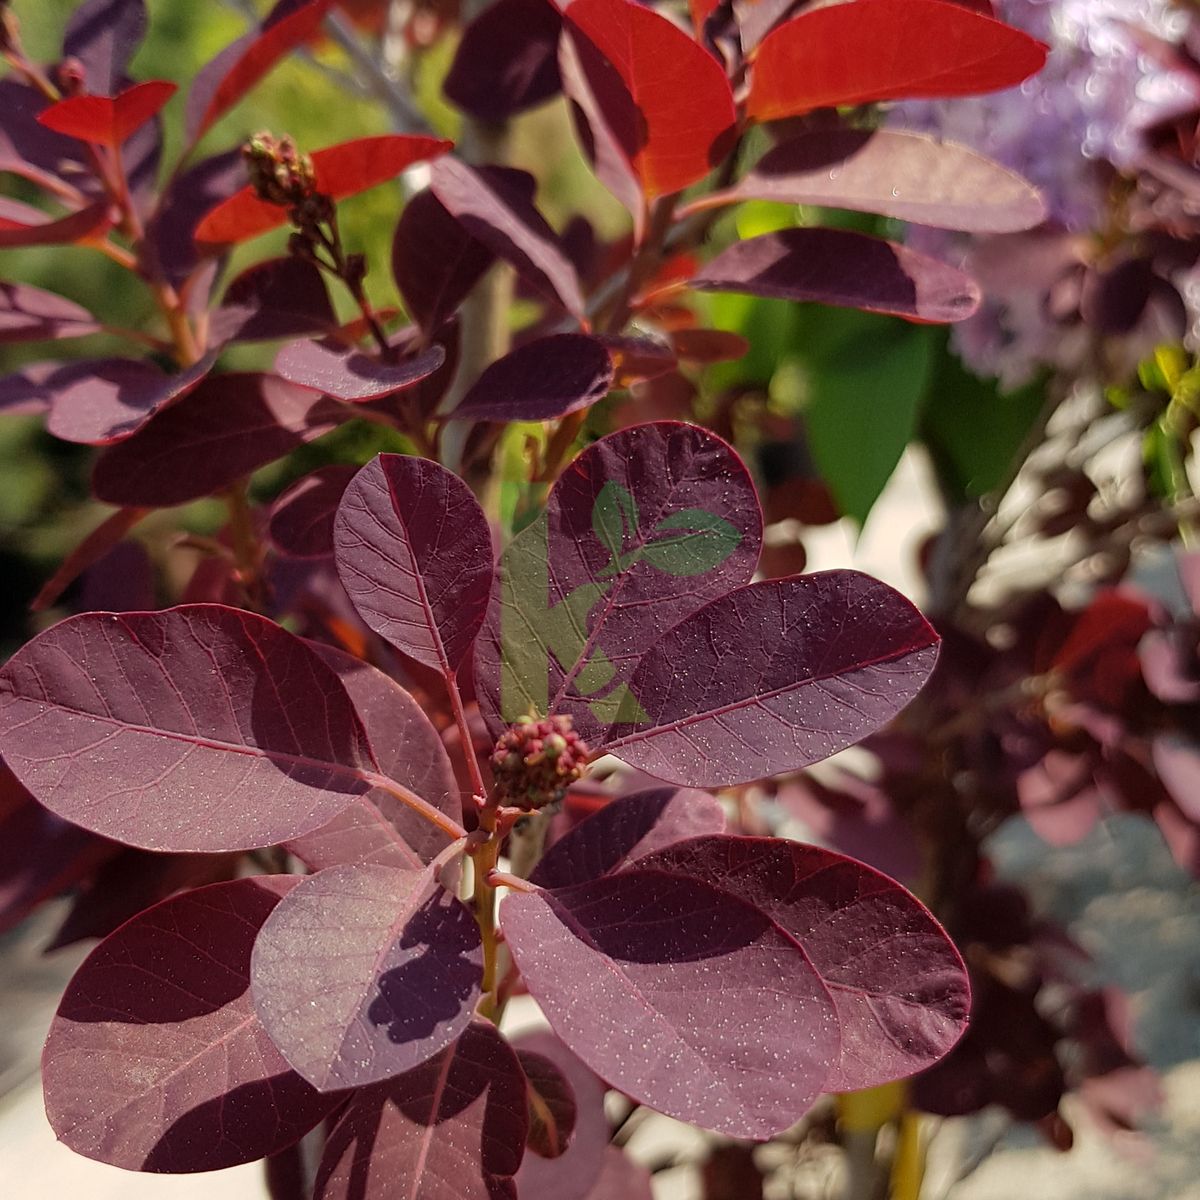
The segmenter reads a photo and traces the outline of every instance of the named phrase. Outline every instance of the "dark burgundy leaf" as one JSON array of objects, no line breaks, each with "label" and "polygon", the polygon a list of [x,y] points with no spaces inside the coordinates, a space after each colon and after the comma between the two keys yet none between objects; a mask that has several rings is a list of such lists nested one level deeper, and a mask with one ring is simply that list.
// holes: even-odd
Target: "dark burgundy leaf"
[{"label": "dark burgundy leaf", "polygon": [[680,360],[706,364],[740,359],[750,351],[750,343],[739,334],[717,329],[696,328],[673,330],[670,335],[671,347]]},{"label": "dark burgundy leaf", "polygon": [[323,275],[312,263],[291,256],[263,261],[250,267],[231,282],[210,322],[210,340],[215,343],[266,340],[332,331],[338,323]]},{"label": "dark burgundy leaf", "polygon": [[749,585],[713,601],[660,637],[642,658],[629,684],[629,705],[640,705],[640,721],[626,722],[621,712],[599,744],[628,763],[660,778],[707,787],[742,782],[809,765],[851,745],[884,725],[906,706],[928,679],[937,657],[938,635],[909,601],[885,584],[854,571],[830,571]]},{"label": "dark burgundy leaf", "polygon": [[316,1182],[316,1200],[518,1200],[512,1179],[521,1161],[527,1130],[524,1079],[515,1053],[491,1025],[475,1021],[454,1046],[421,1067],[390,1082],[358,1092],[330,1134]]},{"label": "dark burgundy leaf", "polygon": [[376,400],[411,386],[435,372],[444,363],[445,353],[443,346],[432,344],[410,357],[388,363],[358,348],[330,339],[319,341],[297,341],[283,347],[275,359],[275,369],[281,377],[296,385],[352,402]]},{"label": "dark burgundy leaf", "polygon": [[216,605],[193,605],[157,613],[85,614],[62,621],[21,648],[0,673],[0,744],[8,766],[43,804],[64,818],[132,846],[180,852],[221,851],[272,845],[318,828],[379,780],[376,761],[361,723],[339,678],[305,643],[264,618]]},{"label": "dark burgundy leaf", "polygon": [[703,881],[635,867],[565,889],[510,893],[500,906],[504,933],[527,986],[564,1042],[604,1079],[633,1098],[678,1119],[734,1137],[767,1138],[792,1125],[814,1101],[839,1054],[838,1017],[829,993],[803,952],[765,913]]},{"label": "dark burgundy leaf", "polygon": [[516,1049],[527,1084],[527,1104],[529,1115],[529,1132],[526,1147],[543,1158],[554,1159],[561,1157],[569,1147],[572,1140],[577,1115],[573,1089],[564,1074],[554,1061],[533,1051]]},{"label": "dark burgundy leaf", "polygon": [[71,363],[46,382],[53,395],[47,426],[52,434],[67,441],[96,445],[110,444],[130,437],[156,413],[182,398],[199,385],[212,369],[218,355],[210,353],[182,372],[168,375],[148,361],[117,358]]},{"label": "dark burgundy leaf", "polygon": [[962,960],[941,926],[917,899],[889,878],[856,861],[821,848],[780,839],[708,836],[679,843],[640,860],[637,869],[660,870],[713,883],[770,916],[782,931],[798,942],[826,985],[836,1005],[841,1032],[841,1056],[824,1081],[824,1091],[854,1091],[916,1073],[946,1055],[966,1029],[971,994]]},{"label": "dark burgundy leaf", "polygon": [[345,492],[335,523],[335,547],[339,576],[366,625],[415,659],[448,675],[458,670],[484,620],[492,577],[492,544],[487,520],[469,488],[455,475],[427,459],[382,454],[361,470]]},{"label": "dark burgundy leaf", "polygon": [[146,34],[148,19],[144,0],[88,0],[73,12],[66,26],[63,43],[63,56],[78,59],[83,67],[87,91],[111,96],[124,84],[129,63]]},{"label": "dark burgundy leaf", "polygon": [[605,345],[593,336],[568,333],[539,338],[527,343],[490,365],[470,388],[453,415],[458,418],[499,422],[552,420],[591,405],[604,398],[613,383],[613,362]]},{"label": "dark burgundy leaf", "polygon": [[1014,232],[1036,226],[1045,218],[1045,205],[1036,189],[1017,174],[964,147],[919,134],[893,130],[835,129],[809,131],[771,148],[733,188],[708,194],[688,206],[690,211],[751,199],[826,206],[874,213],[921,224],[980,233]]},{"label": "dark burgundy leaf", "polygon": [[268,531],[272,543],[281,553],[297,558],[317,558],[333,556],[333,526],[337,507],[347,486],[356,473],[356,467],[338,464],[322,468],[305,476],[278,498],[271,509]]},{"label": "dark burgundy leaf", "polygon": [[60,296],[23,284],[0,282],[0,344],[15,342],[81,337],[98,331],[102,326],[97,318],[80,306]]},{"label": "dark burgundy leaf", "polygon": [[549,1031],[538,1031],[521,1036],[515,1043],[518,1054],[523,1056],[531,1052],[555,1064],[569,1083],[574,1099],[575,1123],[573,1135],[564,1153],[552,1161],[535,1154],[526,1154],[516,1177],[518,1195],[524,1200],[582,1200],[591,1194],[598,1174],[602,1169],[610,1137],[610,1128],[604,1109],[605,1084]]},{"label": "dark burgundy leaf", "polygon": [[30,606],[34,612],[43,611],[55,604],[64,592],[81,574],[108,554],[149,511],[141,508],[121,508],[107,518],[75,546],[40,590]]},{"label": "dark burgundy leaf", "polygon": [[77,141],[54,132],[39,123],[36,116],[51,104],[38,90],[10,78],[0,79],[0,171],[8,171],[31,181],[72,203],[79,203],[87,193],[94,194],[95,182],[90,165],[86,162],[87,150]]},{"label": "dark burgundy leaf", "polygon": [[305,879],[270,916],[257,937],[251,967],[253,1001],[259,1020],[292,1067],[322,1092],[378,1083],[414,1069],[454,1042],[469,1025],[480,994],[482,952],[479,929],[469,909],[435,880],[432,872],[359,864],[328,869]]},{"label": "dark burgundy leaf", "polygon": [[543,516],[513,540],[502,557],[484,631],[476,650],[476,680],[481,709],[495,736],[529,710],[570,713],[581,736],[590,741],[601,739],[628,693],[627,684],[642,653],[678,621],[706,602],[752,577],[761,542],[761,518],[752,480],[733,451],[722,440],[697,427],[664,422],[630,428],[602,439],[583,452],[555,483]]},{"label": "dark burgundy leaf", "polygon": [[195,76],[187,98],[186,127],[189,144],[196,142],[222,114],[232,107],[266,75],[284,55],[313,37],[333,0],[312,0],[308,3],[298,3],[294,0],[279,0],[258,29],[253,30],[227,47]]},{"label": "dark burgundy leaf", "polygon": [[[372,666],[331,647],[308,643],[340,677],[367,734],[384,775],[419,796],[456,822],[462,819],[461,797],[453,768],[439,734],[417,702],[399,684]],[[380,787],[354,801],[328,824],[288,844],[288,849],[314,870],[352,862],[411,868],[430,862],[449,843],[449,836]]]},{"label": "dark burgundy leaf", "polygon": [[59,1139],[81,1155],[131,1170],[178,1173],[215,1170],[255,1160],[296,1142],[334,1108],[340,1098],[320,1095],[291,1070],[254,1019],[249,996],[249,966],[255,935],[276,904],[300,880],[287,875],[220,883],[180,895],[140,914],[98,946],[74,975],[52,1024],[42,1061],[47,1115]]},{"label": "dark burgundy leaf", "polygon": [[659,788],[615,799],[554,843],[541,860],[531,878],[539,886],[554,888],[571,886],[618,871],[642,857],[689,838],[724,833],[725,819],[721,803],[708,793],[690,789]]},{"label": "dark burgundy leaf", "polygon": [[[410,316],[427,332],[435,331],[456,310],[495,259],[492,250],[471,235],[446,209],[432,192],[425,188],[406,203],[396,228],[392,249],[393,275]],[[528,0],[550,11],[546,0]],[[494,5],[485,14],[496,10]]]},{"label": "dark burgundy leaf", "polygon": [[61,134],[116,150],[143,125],[157,115],[178,89],[176,84],[162,80],[150,80],[127,88],[114,97],[99,95],[77,95],[61,100],[41,112],[37,119],[44,126]]},{"label": "dark burgundy leaf", "polygon": [[690,284],[701,291],[724,291],[797,301],[811,301],[897,315],[922,322],[962,321],[976,310],[981,297],[977,286],[965,273],[901,246],[849,230],[817,228],[792,228],[738,242],[714,258]]},{"label": "dark burgundy leaf", "polygon": [[111,504],[156,507],[177,505],[212,494],[331,429],[342,417],[323,398],[274,377],[255,373],[230,373],[210,376],[181,401],[159,413],[133,436],[103,452],[95,466],[91,483],[95,497]]},{"label": "dark burgundy leaf", "polygon": [[537,106],[559,94],[561,83],[556,55],[563,20],[551,0],[495,0],[466,26],[443,84],[444,94],[456,107],[479,120],[490,123],[501,122]]},{"label": "dark burgundy leaf", "polygon": [[532,179],[524,172],[496,167],[474,168],[449,156],[438,160],[431,169],[431,191],[471,236],[514,267],[520,276],[545,296],[560,303],[573,317],[583,320],[584,303],[576,273],[554,233],[532,201]]},{"label": "dark burgundy leaf", "polygon": [[112,205],[107,201],[100,201],[55,219],[48,219],[41,210],[4,198],[0,198],[0,248],[9,248],[82,242],[102,237],[112,224]]},{"label": "dark burgundy leaf", "polygon": [[1023,32],[946,0],[856,0],[856,4],[819,7],[801,13],[770,33],[754,53],[747,113],[760,122],[796,115],[818,108],[910,98],[928,99],[985,93],[1015,86],[1044,66],[1048,47]]},{"label": "dark burgundy leaf", "polygon": [[80,611],[103,611],[107,612],[148,611],[157,608],[154,565],[144,544],[137,540],[125,539],[118,542],[106,553],[87,568],[82,576],[78,607]]},{"label": "dark burgundy leaf", "polygon": [[12,374],[0,377],[0,415],[20,415],[42,413],[48,410],[53,393],[46,385],[65,365],[58,361],[27,363]]}]

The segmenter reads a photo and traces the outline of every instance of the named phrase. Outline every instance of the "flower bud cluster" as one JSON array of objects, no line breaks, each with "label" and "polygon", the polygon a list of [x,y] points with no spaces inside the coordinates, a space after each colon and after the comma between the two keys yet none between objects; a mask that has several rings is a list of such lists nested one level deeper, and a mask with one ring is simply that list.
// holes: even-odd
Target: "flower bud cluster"
[{"label": "flower bud cluster", "polygon": [[269,203],[294,208],[303,208],[306,202],[317,194],[315,172],[311,157],[300,152],[291,138],[287,136],[278,138],[267,132],[261,132],[252,136],[242,148],[251,184],[260,198]]},{"label": "flower bud cluster", "polygon": [[500,804],[530,810],[540,809],[561,799],[570,785],[582,777],[590,754],[587,744],[574,730],[571,716],[561,715],[541,718],[531,715],[517,722],[497,741],[491,759],[496,785],[496,795]]}]

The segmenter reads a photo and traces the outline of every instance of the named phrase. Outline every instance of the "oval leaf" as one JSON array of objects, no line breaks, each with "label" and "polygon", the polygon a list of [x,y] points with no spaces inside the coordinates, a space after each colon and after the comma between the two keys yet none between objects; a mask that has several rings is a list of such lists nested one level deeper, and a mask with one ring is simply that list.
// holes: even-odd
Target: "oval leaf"
[{"label": "oval leaf", "polygon": [[37,119],[45,127],[61,134],[116,150],[140,127],[157,115],[177,90],[177,85],[168,81],[154,80],[133,85],[114,97],[98,95],[77,95],[61,100],[42,111]]},{"label": "oval leaf", "polygon": [[338,464],[318,469],[305,476],[280,496],[272,506],[267,532],[273,545],[280,553],[297,558],[317,558],[333,556],[333,526],[337,508],[346,488],[356,473],[356,467]]},{"label": "oval leaf", "polygon": [[265,340],[331,331],[337,327],[337,319],[322,273],[313,263],[292,257],[282,257],[255,264],[232,281],[224,294],[221,305],[212,316],[209,332],[212,343]]},{"label": "oval leaf", "polygon": [[543,1158],[556,1159],[563,1155],[572,1141],[577,1116],[574,1092],[564,1073],[551,1059],[532,1051],[518,1049],[517,1054],[526,1079],[529,1120],[528,1148]]},{"label": "oval leaf", "polygon": [[210,1171],[256,1160],[294,1144],[337,1105],[339,1097],[320,1095],[291,1070],[253,1016],[249,992],[249,966],[255,935],[278,902],[299,881],[296,877],[274,876],[220,883],[175,897],[139,914],[96,948],[77,971],[64,996],[50,1030],[42,1060],[47,1116],[59,1139],[84,1156],[130,1170],[168,1172]]},{"label": "oval leaf", "polygon": [[737,242],[715,258],[689,285],[701,291],[736,292],[762,297],[815,302],[890,314],[924,322],[949,322],[967,319],[977,308],[981,297],[977,285],[964,273],[903,246],[852,231],[821,228],[792,228]]},{"label": "oval leaf", "polygon": [[0,344],[15,342],[81,337],[98,331],[102,326],[97,318],[80,306],[60,296],[27,285],[4,282],[0,282]]},{"label": "oval leaf", "polygon": [[611,356],[603,343],[588,335],[567,333],[534,339],[488,366],[469,390],[453,414],[457,418],[500,422],[553,420],[591,405],[604,398],[612,385],[614,372]]},{"label": "oval leaf", "polygon": [[0,199],[0,248],[49,245],[89,241],[101,238],[113,223],[113,209],[110,201],[102,200],[58,218],[48,220],[43,212],[30,206],[6,199]]},{"label": "oval leaf", "polygon": [[965,1031],[970,1008],[970,988],[962,960],[949,937],[925,907],[899,884],[862,863],[816,846],[770,838],[707,836],[670,846],[641,860],[638,866],[701,879],[731,893],[769,915],[783,932],[798,942],[823,979],[837,1008],[841,1034],[841,1057],[823,1084],[826,1091],[858,1091],[916,1073],[946,1055]]},{"label": "oval leaf", "polygon": [[111,96],[125,81],[130,61],[145,37],[148,21],[144,0],[88,0],[73,12],[66,26],[63,42],[63,58],[77,58],[83,65],[87,92]]},{"label": "oval leaf", "polygon": [[271,914],[256,940],[251,964],[252,996],[258,1018],[291,1066],[322,1092],[369,1085],[412,1070],[454,1042],[469,1025],[480,991],[482,950],[478,925],[464,904],[438,884],[429,870],[397,870],[389,867],[354,865],[333,868],[306,878]]},{"label": "oval leaf", "polygon": [[458,670],[484,620],[492,574],[491,536],[486,518],[468,487],[457,476],[429,460],[384,453],[363,468],[346,490],[335,523],[335,554],[341,580],[366,625],[414,658],[447,674]]},{"label": "oval leaf", "polygon": [[1015,86],[1044,66],[1048,47],[1023,32],[947,0],[856,0],[855,4],[827,6],[802,13],[767,35],[754,55],[747,113],[761,122],[800,114],[818,108],[903,99],[927,99],[979,94]]},{"label": "oval leaf", "polygon": [[216,605],[193,605],[157,613],[85,614],[62,621],[23,647],[0,672],[0,748],[9,767],[42,803],[64,818],[129,845],[171,851],[221,851],[268,846],[316,829],[369,789],[379,772],[367,736],[337,675],[299,639],[262,617]]},{"label": "oval leaf", "polygon": [[799,947],[764,914],[703,881],[634,868],[568,888],[507,895],[500,908],[505,936],[530,991],[563,1041],[604,1079],[633,1098],[678,1119],[734,1137],[767,1138],[792,1125],[814,1101],[840,1052],[836,1012],[827,990]]},{"label": "oval leaf", "polygon": [[402,358],[394,362],[386,362],[355,347],[331,340],[305,341],[292,342],[281,350],[275,359],[275,370],[283,378],[297,385],[350,402],[377,400],[414,385],[437,371],[445,361],[445,349],[439,344],[429,345],[410,358]]}]

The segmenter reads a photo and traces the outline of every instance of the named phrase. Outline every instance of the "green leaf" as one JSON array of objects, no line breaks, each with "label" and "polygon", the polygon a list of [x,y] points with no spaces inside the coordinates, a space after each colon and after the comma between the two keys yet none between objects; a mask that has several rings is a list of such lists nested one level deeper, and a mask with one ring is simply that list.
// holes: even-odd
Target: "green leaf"
[{"label": "green leaf", "polygon": [[592,511],[592,526],[596,537],[610,552],[614,560],[619,558],[625,545],[637,535],[638,515],[636,502],[630,492],[614,481],[610,480],[604,484],[596,498]]},{"label": "green leaf", "polygon": [[655,525],[653,533],[668,532],[672,534],[646,543],[641,556],[657,569],[674,576],[698,576],[714,569],[726,560],[739,545],[741,534],[731,523],[701,509],[684,509],[667,516]]}]

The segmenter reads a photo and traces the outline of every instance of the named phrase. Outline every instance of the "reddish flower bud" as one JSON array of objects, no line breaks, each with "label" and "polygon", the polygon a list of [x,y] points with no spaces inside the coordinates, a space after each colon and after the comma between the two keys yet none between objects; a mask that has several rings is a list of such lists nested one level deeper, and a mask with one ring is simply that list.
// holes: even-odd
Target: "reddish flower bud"
[{"label": "reddish flower bud", "polygon": [[492,757],[497,796],[501,804],[532,810],[541,808],[562,798],[570,784],[582,777],[590,754],[588,746],[573,729],[573,722],[569,716],[559,715],[546,718],[528,717],[516,723],[497,741]]}]

